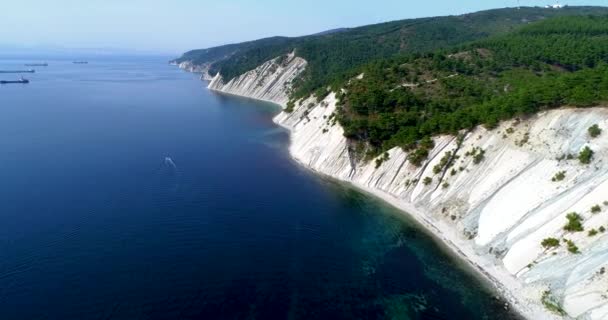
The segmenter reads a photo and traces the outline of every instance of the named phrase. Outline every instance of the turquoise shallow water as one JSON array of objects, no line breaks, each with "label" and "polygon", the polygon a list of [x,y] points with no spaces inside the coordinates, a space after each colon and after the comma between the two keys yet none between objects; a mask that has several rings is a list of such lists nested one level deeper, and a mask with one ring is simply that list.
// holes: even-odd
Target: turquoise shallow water
[{"label": "turquoise shallow water", "polygon": [[[424,232],[401,213],[346,186],[315,176],[294,163],[287,154],[288,134],[270,121],[277,107],[245,99],[217,95],[205,90],[197,77],[167,65],[164,58],[91,59],[89,65],[74,65],[70,61],[54,60],[30,77],[30,85],[0,85],[0,182],[0,319],[515,319],[487,289]],[[16,68],[29,61],[0,60],[0,69]]]}]

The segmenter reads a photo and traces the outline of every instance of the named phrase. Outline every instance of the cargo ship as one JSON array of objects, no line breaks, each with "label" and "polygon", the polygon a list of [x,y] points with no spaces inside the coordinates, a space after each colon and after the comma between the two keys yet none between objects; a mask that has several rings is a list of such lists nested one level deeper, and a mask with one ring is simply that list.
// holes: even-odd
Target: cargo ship
[{"label": "cargo ship", "polygon": [[24,64],[24,66],[30,66],[28,67],[38,66],[47,67],[48,65],[48,63],[31,63],[29,64]]},{"label": "cargo ship", "polygon": [[18,83],[25,84],[29,83],[29,80],[22,77],[20,79],[16,80],[0,80],[0,84],[9,84]]},{"label": "cargo ship", "polygon": [[35,70],[33,69],[29,69],[27,70],[0,70],[0,74],[13,73],[35,73]]}]

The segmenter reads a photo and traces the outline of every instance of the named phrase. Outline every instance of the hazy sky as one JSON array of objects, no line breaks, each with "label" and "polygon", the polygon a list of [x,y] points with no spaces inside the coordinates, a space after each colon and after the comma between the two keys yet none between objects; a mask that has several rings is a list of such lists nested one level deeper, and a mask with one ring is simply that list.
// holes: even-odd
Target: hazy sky
[{"label": "hazy sky", "polygon": [[[176,54],[192,48],[200,48],[276,35],[297,36],[339,27],[349,27],[392,20],[416,17],[465,13],[485,9],[518,5],[516,0],[371,0],[367,1],[353,0],[190,0],[2,0],[0,7],[0,45],[35,46],[51,46],[75,48],[122,48]],[[608,5],[608,0],[566,1],[561,2],[573,5]],[[555,0],[539,1],[520,0],[522,5],[544,5]]]}]

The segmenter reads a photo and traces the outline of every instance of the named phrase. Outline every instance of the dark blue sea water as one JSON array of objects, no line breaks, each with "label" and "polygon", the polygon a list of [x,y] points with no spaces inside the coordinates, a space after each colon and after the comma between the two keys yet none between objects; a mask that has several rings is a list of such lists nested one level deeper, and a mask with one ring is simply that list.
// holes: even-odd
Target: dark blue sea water
[{"label": "dark blue sea water", "polygon": [[[30,85],[0,85],[0,319],[482,319],[514,319],[486,287],[428,235],[404,215],[348,187],[313,175],[293,162],[287,153],[288,135],[270,121],[277,110],[273,105],[209,93],[196,76],[167,65],[165,58],[93,59],[88,65],[75,65],[68,61],[48,61],[50,65],[29,76]],[[26,61],[0,60],[0,69],[21,68]],[[18,75],[0,75],[4,79]]]}]

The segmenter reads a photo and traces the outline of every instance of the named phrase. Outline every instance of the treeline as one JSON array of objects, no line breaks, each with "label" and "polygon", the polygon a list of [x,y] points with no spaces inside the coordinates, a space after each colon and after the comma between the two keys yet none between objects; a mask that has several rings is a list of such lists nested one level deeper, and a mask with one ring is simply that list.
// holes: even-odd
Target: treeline
[{"label": "treeline", "polygon": [[534,113],[541,110],[568,105],[583,107],[592,105],[608,100],[608,17],[596,17],[586,16],[554,18],[531,25],[511,34],[484,40],[448,51],[397,58],[377,62],[367,65],[363,70],[365,76],[360,80],[352,80],[345,87],[347,93],[339,96],[341,106],[338,111],[337,117],[349,138],[367,143],[372,147],[369,155],[375,155],[395,146],[409,150],[418,148],[422,140],[436,134],[455,134],[461,130],[483,125],[492,128],[502,120]]},{"label": "treeline", "polygon": [[276,37],[207,49],[190,51],[177,61],[192,60],[197,64],[212,63],[211,73],[219,72],[228,80],[255,68],[266,61],[295,50],[297,55],[309,61],[307,68],[295,84],[292,98],[296,99],[304,97],[314,92],[318,95],[324,95],[328,86],[337,88],[358,72],[360,68],[374,60],[384,59],[407,53],[426,53],[509,32],[530,22],[557,16],[589,14],[608,14],[608,9],[599,7],[570,7],[560,10],[539,8],[503,9],[484,11],[465,15],[402,20],[344,30],[340,32],[292,38]]}]

